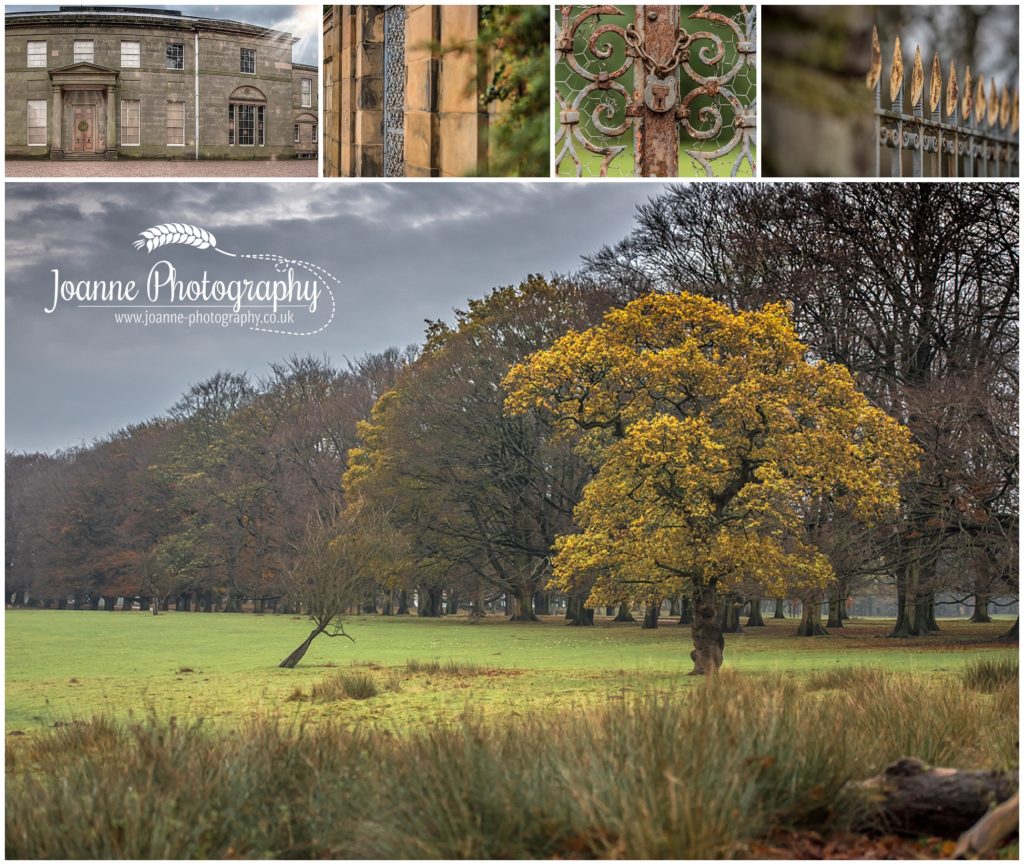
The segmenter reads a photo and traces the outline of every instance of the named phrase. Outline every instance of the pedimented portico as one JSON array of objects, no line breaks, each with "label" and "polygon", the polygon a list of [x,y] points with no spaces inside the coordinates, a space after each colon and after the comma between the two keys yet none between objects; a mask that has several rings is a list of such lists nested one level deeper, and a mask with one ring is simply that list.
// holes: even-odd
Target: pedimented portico
[{"label": "pedimented portico", "polygon": [[52,93],[52,108],[48,134],[50,159],[62,159],[68,156],[83,158],[93,157],[113,159],[117,157],[117,90],[118,70],[88,62],[80,62],[49,70]]}]

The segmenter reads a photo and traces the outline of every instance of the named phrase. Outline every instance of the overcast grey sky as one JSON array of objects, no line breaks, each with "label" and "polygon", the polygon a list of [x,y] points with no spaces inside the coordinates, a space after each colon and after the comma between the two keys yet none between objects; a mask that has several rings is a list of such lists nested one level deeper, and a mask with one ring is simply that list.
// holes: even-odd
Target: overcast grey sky
[{"label": "overcast grey sky", "polygon": [[[663,190],[661,183],[589,183],[182,183],[6,183],[6,448],[17,451],[52,450],[87,442],[125,425],[163,413],[189,385],[225,368],[261,376],[270,362],[296,354],[326,355],[337,363],[375,350],[421,342],[425,319],[452,319],[452,310],[498,286],[517,283],[531,273],[565,272],[578,266],[581,257],[625,236],[633,224],[635,206]],[[146,327],[114,323],[112,312],[63,303],[50,315],[43,310],[53,304],[53,268],[66,280],[133,279],[144,286],[150,266],[163,255],[186,277],[275,276],[249,272],[240,260],[179,246],[141,253],[131,244],[145,228],[168,222],[190,223],[214,233],[219,248],[230,251],[273,253],[323,266],[341,280],[336,318],[324,332],[306,337],[257,333],[241,327]]]},{"label": "overcast grey sky", "polygon": [[[175,10],[191,16],[233,20],[288,32],[301,39],[293,48],[293,62],[318,66],[318,41],[322,26],[322,5],[268,5],[246,4],[190,5],[140,4],[115,3],[119,6],[139,5],[148,8]],[[56,11],[60,5],[6,5],[6,12],[34,11]],[[94,2],[76,5],[112,5],[108,3]]]}]

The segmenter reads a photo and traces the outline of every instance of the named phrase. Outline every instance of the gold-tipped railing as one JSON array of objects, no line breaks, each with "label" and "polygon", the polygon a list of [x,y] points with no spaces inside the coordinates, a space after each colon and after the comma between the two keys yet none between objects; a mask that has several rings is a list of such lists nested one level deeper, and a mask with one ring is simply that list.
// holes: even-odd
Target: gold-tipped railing
[{"label": "gold-tipped railing", "polygon": [[901,40],[896,35],[889,69],[888,106],[884,106],[882,96],[883,56],[877,28],[872,29],[871,63],[866,84],[874,93],[876,149],[875,174],[883,177],[884,151],[889,153],[888,176],[910,176],[1019,177],[1019,89],[1004,83],[1000,87],[993,78],[987,84],[983,73],[973,80],[969,64],[965,68],[961,91],[955,65],[951,60],[945,82],[942,77],[942,64],[937,52],[933,55],[927,91],[920,47],[915,50],[909,81],[905,76]]}]

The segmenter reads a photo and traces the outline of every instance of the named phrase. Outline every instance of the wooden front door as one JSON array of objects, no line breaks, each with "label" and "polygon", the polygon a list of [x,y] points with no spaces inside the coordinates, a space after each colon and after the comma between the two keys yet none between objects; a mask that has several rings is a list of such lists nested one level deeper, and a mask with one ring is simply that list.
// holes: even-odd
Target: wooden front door
[{"label": "wooden front door", "polygon": [[95,152],[95,114],[93,106],[75,106],[73,117],[73,152],[79,152],[90,153]]},{"label": "wooden front door", "polygon": [[296,149],[300,152],[310,152],[314,149],[312,134],[313,125],[309,123],[301,123],[298,125],[299,135],[299,140]]}]

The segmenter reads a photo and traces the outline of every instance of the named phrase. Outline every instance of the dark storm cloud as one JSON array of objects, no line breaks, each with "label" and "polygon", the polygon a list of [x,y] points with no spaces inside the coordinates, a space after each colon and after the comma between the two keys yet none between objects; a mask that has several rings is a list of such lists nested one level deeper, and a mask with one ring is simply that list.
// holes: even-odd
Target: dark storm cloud
[{"label": "dark storm cloud", "polygon": [[[7,449],[51,450],[93,439],[126,424],[165,412],[187,386],[225,368],[262,375],[268,363],[295,354],[327,355],[337,362],[391,346],[420,342],[425,319],[451,319],[452,310],[498,286],[518,282],[531,273],[565,272],[579,265],[581,257],[623,237],[632,225],[635,206],[663,189],[651,184],[478,183],[281,183],[8,183],[6,189],[6,279]],[[341,278],[336,319],[326,331],[310,337],[272,335],[234,327],[157,328],[114,324],[111,312],[63,305],[50,316],[42,311],[53,302],[53,268],[65,279],[134,279],[141,284],[157,255],[136,251],[131,244],[143,229],[164,222],[190,223],[212,231],[221,249],[239,252],[270,252],[314,262]],[[213,279],[237,274],[238,262],[211,252],[177,248],[169,256],[189,277],[207,269]]]},{"label": "dark storm cloud", "polygon": [[[293,62],[318,66],[318,40],[321,27],[321,7],[313,5],[261,5],[251,4],[180,5],[116,3],[120,6],[138,5],[147,8],[180,11],[183,15],[235,21],[286,31],[301,39],[293,48]],[[11,12],[44,11],[57,11],[59,5],[8,5],[5,10]],[[84,3],[76,5],[111,5],[100,3]]]}]

